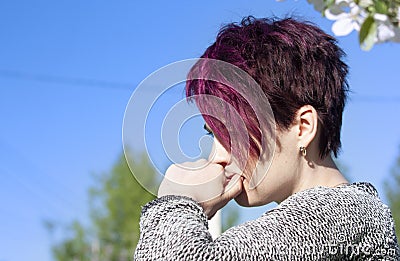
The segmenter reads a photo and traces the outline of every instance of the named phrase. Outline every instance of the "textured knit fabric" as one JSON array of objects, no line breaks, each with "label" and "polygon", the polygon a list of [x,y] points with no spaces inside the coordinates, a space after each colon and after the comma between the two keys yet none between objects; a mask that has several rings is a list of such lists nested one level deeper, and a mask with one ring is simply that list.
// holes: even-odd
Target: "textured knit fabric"
[{"label": "textured knit fabric", "polygon": [[362,182],[330,188],[321,186],[299,192],[289,197],[274,208],[268,211],[257,219],[232,228],[213,240],[207,229],[207,219],[201,206],[190,198],[178,196],[166,196],[156,199],[143,207],[140,223],[141,236],[134,255],[134,260],[400,260],[400,252],[394,228],[394,222],[388,207],[380,201],[376,190],[371,184]]}]

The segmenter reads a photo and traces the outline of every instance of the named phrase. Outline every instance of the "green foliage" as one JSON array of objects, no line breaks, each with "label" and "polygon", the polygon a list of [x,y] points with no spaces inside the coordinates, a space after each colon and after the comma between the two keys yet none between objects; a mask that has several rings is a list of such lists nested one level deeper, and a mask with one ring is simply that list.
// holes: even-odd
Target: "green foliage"
[{"label": "green foliage", "polygon": [[360,30],[359,36],[359,40],[361,48],[366,51],[370,50],[373,46],[375,41],[375,37],[377,32],[377,25],[373,17],[372,16],[368,16],[363,23]]},{"label": "green foliage", "polygon": [[376,12],[382,14],[388,14],[388,7],[386,3],[384,2],[386,1],[374,1],[374,5],[375,9]]},{"label": "green foliage", "polygon": [[222,216],[222,232],[223,232],[232,227],[236,225],[237,225],[239,218],[239,208],[237,204],[233,201],[230,201],[222,210],[221,214]]},{"label": "green foliage", "polygon": [[[96,176],[96,181],[94,186],[89,190],[91,227],[86,229],[78,222],[74,222],[69,230],[70,236],[64,239],[59,243],[53,246],[53,255],[55,259],[59,261],[70,260],[77,260],[81,261],[92,260],[105,260],[109,261],[124,260],[128,260],[133,255],[133,251],[139,238],[139,220],[141,212],[141,207],[148,202],[155,198],[152,194],[146,191],[134,178],[123,155],[121,155],[118,161],[110,172]],[[148,176],[149,181],[155,180],[155,172],[145,155],[140,155],[136,161],[130,162],[135,165],[135,171],[141,171]]]},{"label": "green foliage", "polygon": [[92,260],[90,258],[90,244],[87,237],[85,230],[79,222],[74,221],[70,227],[69,236],[65,239],[63,243],[53,247],[53,255],[56,260],[61,261],[69,261],[73,260],[86,261]]},{"label": "green foliage", "polygon": [[396,230],[397,238],[400,239],[400,154],[399,154],[393,167],[391,172],[391,176],[385,183],[385,190],[386,196],[388,200],[390,208],[392,212],[392,215],[396,225]]},{"label": "green foliage", "polygon": [[[337,35],[346,35],[354,29],[359,31],[359,43],[362,49],[366,51],[370,50],[376,43],[381,43],[390,41],[395,42],[400,42],[400,21],[399,16],[400,4],[400,0],[354,0],[350,1],[338,0],[308,0],[308,3],[312,4],[316,10],[329,19],[334,20],[340,23],[340,26],[333,26],[333,32]],[[348,28],[344,29],[345,24]]]}]

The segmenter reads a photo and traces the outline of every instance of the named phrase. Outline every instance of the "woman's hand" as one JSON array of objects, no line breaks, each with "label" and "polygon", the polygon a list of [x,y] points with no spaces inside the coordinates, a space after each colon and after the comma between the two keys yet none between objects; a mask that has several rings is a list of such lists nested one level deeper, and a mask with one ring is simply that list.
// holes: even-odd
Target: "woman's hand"
[{"label": "woman's hand", "polygon": [[159,197],[167,195],[176,195],[187,196],[195,200],[200,203],[209,219],[220,209],[228,203],[232,199],[239,195],[242,190],[242,178],[237,174],[226,172],[224,168],[221,164],[212,163],[204,159],[202,159],[195,162],[188,162],[181,164],[172,164],[167,170],[164,179],[159,187],[158,196]]}]

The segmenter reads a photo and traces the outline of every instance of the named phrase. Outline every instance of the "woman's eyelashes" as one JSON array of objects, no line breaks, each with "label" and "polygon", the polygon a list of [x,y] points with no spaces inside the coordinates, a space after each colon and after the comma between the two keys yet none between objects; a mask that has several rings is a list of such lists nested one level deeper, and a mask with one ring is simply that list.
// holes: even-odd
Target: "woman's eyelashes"
[{"label": "woman's eyelashes", "polygon": [[210,137],[214,137],[214,134],[207,125],[208,124],[204,124],[204,128],[207,133],[207,135],[212,136]]}]

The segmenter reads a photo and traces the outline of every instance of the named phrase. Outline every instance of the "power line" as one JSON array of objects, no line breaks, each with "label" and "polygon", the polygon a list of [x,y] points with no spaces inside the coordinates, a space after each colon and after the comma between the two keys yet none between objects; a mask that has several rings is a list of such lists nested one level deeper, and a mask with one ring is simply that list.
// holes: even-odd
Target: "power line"
[{"label": "power line", "polygon": [[38,74],[19,71],[13,70],[8,70],[0,69],[0,77],[20,80],[31,81],[46,83],[62,84],[71,85],[87,86],[105,88],[113,89],[132,90],[134,89],[134,85],[130,83],[117,82],[100,80],[94,79],[83,78],[71,77],[58,76],[45,74]]},{"label": "power line", "polygon": [[[44,83],[48,83],[70,85],[86,86],[102,88],[124,90],[132,90],[136,87],[134,84],[121,82],[107,81],[95,79],[72,77],[58,76],[46,74],[41,74],[31,73],[13,70],[0,69],[0,77],[5,78],[20,80],[40,82]],[[400,103],[400,96],[385,96],[363,95],[359,95],[355,94],[350,96],[350,102],[377,103]]]},{"label": "power line", "polygon": [[[68,196],[67,198],[63,192],[69,195],[74,195],[74,191],[67,187],[52,176],[46,172],[41,170],[37,165],[33,163],[16,149],[3,140],[0,140],[0,149],[5,152],[1,156],[1,164],[0,171],[3,175],[2,178],[5,179],[13,180],[18,183],[18,187],[26,189],[30,196],[36,197],[36,202],[41,203],[45,203],[45,206],[41,205],[44,210],[50,207],[52,212],[57,211],[59,215],[64,215],[66,211],[70,213],[82,213],[83,209],[72,202]],[[20,163],[17,165],[14,163],[16,162]]]}]

